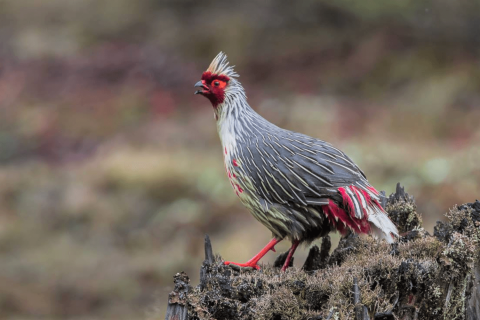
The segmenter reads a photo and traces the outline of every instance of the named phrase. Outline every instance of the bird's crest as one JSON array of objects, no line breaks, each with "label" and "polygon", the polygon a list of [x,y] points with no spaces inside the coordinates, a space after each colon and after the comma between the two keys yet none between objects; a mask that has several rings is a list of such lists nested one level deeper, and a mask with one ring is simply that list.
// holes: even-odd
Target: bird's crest
[{"label": "bird's crest", "polygon": [[234,66],[229,66],[229,62],[228,62],[226,54],[222,52],[220,52],[213,60],[207,70],[207,72],[211,72],[212,74],[223,75],[224,75],[230,78],[235,77],[239,77],[239,76],[234,70]]}]

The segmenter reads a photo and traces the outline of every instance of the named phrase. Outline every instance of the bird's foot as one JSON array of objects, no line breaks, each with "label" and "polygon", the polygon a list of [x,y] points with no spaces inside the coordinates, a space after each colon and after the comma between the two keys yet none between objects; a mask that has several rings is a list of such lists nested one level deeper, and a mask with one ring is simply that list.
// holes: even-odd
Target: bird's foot
[{"label": "bird's foot", "polygon": [[284,264],[281,270],[283,272],[285,272],[288,267],[290,266],[290,262],[292,261],[294,252],[300,243],[300,241],[298,240],[296,240],[292,242],[292,244],[291,248],[290,248]]},{"label": "bird's foot", "polygon": [[274,246],[281,241],[281,239],[279,240],[275,238],[273,238],[260,252],[251,259],[245,263],[244,264],[227,261],[224,262],[225,265],[229,265],[233,268],[237,270],[252,270],[254,269],[259,270],[261,269],[259,265],[257,264],[260,259],[267,253],[271,250],[275,252]]},{"label": "bird's foot", "polygon": [[261,269],[259,265],[257,263],[253,262],[241,263],[237,263],[229,261],[225,261],[224,264],[227,265],[228,265],[235,270],[239,270],[237,271],[244,270],[255,270],[253,269],[259,270]]}]

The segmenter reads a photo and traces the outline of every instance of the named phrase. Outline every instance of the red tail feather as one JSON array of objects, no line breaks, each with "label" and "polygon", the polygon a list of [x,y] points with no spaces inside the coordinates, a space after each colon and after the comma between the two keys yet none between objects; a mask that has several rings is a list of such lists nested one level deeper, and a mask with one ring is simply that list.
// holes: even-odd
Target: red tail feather
[{"label": "red tail feather", "polygon": [[328,205],[323,206],[324,212],[330,221],[333,226],[342,234],[344,234],[348,231],[347,227],[348,227],[358,233],[370,233],[370,225],[367,220],[367,217],[365,216],[361,219],[355,218],[355,213],[345,206],[342,208],[337,205],[334,201],[330,199]]}]

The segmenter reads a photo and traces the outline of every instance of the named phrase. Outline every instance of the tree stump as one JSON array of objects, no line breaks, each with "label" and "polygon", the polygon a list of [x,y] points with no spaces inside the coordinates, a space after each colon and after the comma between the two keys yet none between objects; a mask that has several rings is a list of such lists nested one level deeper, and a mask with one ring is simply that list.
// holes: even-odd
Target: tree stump
[{"label": "tree stump", "polygon": [[188,310],[187,305],[188,299],[187,295],[191,288],[189,284],[189,277],[183,272],[177,273],[174,277],[174,281],[175,285],[174,290],[169,295],[169,297],[166,315],[166,320],[188,320]]},{"label": "tree stump", "polygon": [[480,288],[478,281],[480,274],[480,266],[478,242],[480,238],[480,202],[469,203],[453,208],[446,215],[448,222],[437,222],[432,236],[423,229],[421,217],[417,212],[414,198],[408,195],[398,183],[397,191],[381,201],[392,220],[397,225],[401,234],[399,241],[392,245],[367,237],[359,237],[353,234],[342,238],[337,248],[329,255],[331,244],[329,236],[322,239],[321,249],[313,245],[302,268],[289,267],[285,273],[279,269],[285,257],[281,254],[273,266],[265,265],[259,270],[234,269],[224,265],[220,256],[214,256],[209,237],[205,237],[205,258],[200,271],[200,284],[192,289],[188,284],[188,276],[179,273],[175,277],[175,289],[170,295],[166,319],[195,319],[268,319],[275,320],[292,319],[313,320],[340,319],[369,320],[457,319],[480,320]]}]

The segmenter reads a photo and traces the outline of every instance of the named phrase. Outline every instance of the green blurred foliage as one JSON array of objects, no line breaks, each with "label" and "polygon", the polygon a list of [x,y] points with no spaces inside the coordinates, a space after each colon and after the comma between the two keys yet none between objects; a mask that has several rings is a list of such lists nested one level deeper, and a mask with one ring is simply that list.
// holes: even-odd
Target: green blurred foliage
[{"label": "green blurred foliage", "polygon": [[[185,270],[196,281],[203,252],[203,234],[210,234],[215,250],[228,260],[246,260],[267,242],[271,235],[246,212],[234,195],[225,176],[220,145],[208,100],[193,95],[193,85],[218,51],[225,51],[241,76],[252,106],[261,114],[278,125],[332,142],[350,155],[366,173],[373,185],[390,193],[398,180],[415,196],[428,230],[454,204],[472,201],[480,196],[480,6],[478,1],[310,1],[292,3],[275,1],[222,3],[204,1],[50,0],[40,1],[0,0],[0,210],[0,317],[14,319],[116,319],[161,318],[174,272]],[[306,250],[300,248],[296,264],[303,259]]]}]

